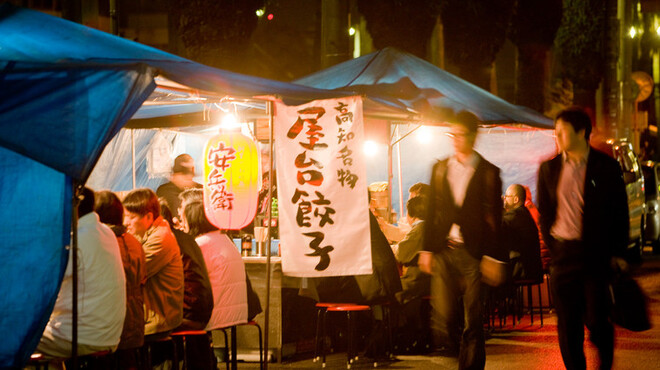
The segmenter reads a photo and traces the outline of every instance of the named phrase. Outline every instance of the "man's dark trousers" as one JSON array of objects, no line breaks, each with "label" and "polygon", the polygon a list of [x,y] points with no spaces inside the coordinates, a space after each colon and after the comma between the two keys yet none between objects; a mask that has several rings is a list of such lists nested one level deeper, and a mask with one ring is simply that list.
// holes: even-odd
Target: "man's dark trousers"
[{"label": "man's dark trousers", "polygon": [[600,363],[599,369],[611,369],[613,359],[614,328],[610,320],[611,300],[608,283],[609,277],[605,266],[597,267],[590,263],[582,241],[561,241],[555,240],[552,250],[553,264],[551,268],[551,287],[557,315],[558,332],[560,349],[567,369],[586,369],[586,361],[584,351],[584,324],[589,329],[591,342],[595,345],[599,353]]}]

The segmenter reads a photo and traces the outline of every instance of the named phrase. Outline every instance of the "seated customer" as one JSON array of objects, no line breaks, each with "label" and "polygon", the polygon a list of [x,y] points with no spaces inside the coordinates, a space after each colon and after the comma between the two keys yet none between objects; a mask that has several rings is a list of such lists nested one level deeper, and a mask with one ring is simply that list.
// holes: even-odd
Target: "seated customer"
[{"label": "seated customer", "polygon": [[525,188],[518,184],[513,184],[507,188],[504,198],[504,205],[505,211],[503,215],[502,228],[502,235],[505,247],[509,249],[510,261],[513,267],[512,276],[512,280],[525,280],[542,281],[543,277],[543,272],[538,229],[535,222],[528,209],[524,206],[526,198]]},{"label": "seated customer", "polygon": [[120,368],[134,368],[137,364],[137,360],[130,349],[142,347],[144,340],[144,308],[143,289],[146,282],[146,262],[144,252],[140,243],[135,237],[126,232],[126,228],[123,224],[124,214],[124,208],[118,197],[112,191],[100,191],[95,194],[95,210],[99,216],[101,222],[107,225],[114,232],[118,243],[126,281],[126,314],[117,353]]},{"label": "seated customer", "polygon": [[[94,211],[94,192],[88,188],[84,188],[78,210],[78,296],[77,300],[78,322],[77,353],[83,355],[106,350],[115,351],[120,341],[126,310],[125,302],[126,298],[125,280],[119,248],[114,233],[99,221],[98,215]],[[60,290],[51,315],[36,351],[52,357],[70,358],[72,350],[72,277],[73,269],[71,252]]]},{"label": "seated customer", "polygon": [[426,210],[426,201],[424,197],[413,197],[407,203],[407,218],[410,224],[411,229],[406,235],[404,239],[398,244],[397,259],[402,264],[403,273],[401,277],[401,281],[403,290],[397,294],[397,299],[401,304],[405,304],[413,300],[430,294],[430,275],[421,272],[417,264],[418,254],[422,249],[422,243],[424,222]]},{"label": "seated customer", "polygon": [[146,269],[147,279],[144,291],[145,309],[145,341],[149,341],[153,337],[167,336],[171,331],[182,323],[183,311],[184,279],[182,261],[179,248],[167,222],[160,215],[160,205],[156,194],[150,189],[144,188],[134,190],[127,194],[123,202],[126,211],[124,222],[128,229],[142,244],[146,259]]},{"label": "seated customer", "polygon": [[242,258],[235,245],[228,237],[209,222],[205,215],[203,203],[199,202],[191,202],[186,205],[182,222],[185,231],[194,237],[198,244],[205,259],[213,291],[214,305],[212,315],[205,330],[213,330],[247,322],[248,311],[246,277],[245,268]]},{"label": "seated customer", "polygon": [[174,331],[191,330],[203,330],[209,321],[214,304],[211,285],[209,278],[205,261],[200,248],[193,237],[180,230],[172,228],[172,215],[164,199],[160,198],[161,213],[163,217],[169,224],[179,246],[184,270],[184,292],[183,323]]}]

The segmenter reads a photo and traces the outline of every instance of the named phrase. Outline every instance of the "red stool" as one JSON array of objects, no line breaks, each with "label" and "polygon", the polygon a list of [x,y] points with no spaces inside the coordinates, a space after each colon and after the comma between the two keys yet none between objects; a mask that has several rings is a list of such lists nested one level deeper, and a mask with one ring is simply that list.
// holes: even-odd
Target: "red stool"
[{"label": "red stool", "polygon": [[[350,369],[352,362],[358,358],[357,353],[357,349],[355,347],[353,335],[354,325],[351,313],[363,311],[370,311],[371,307],[364,305],[354,305],[351,304],[347,305],[338,305],[327,307],[324,314],[323,325],[323,339],[326,335],[326,325],[327,321],[325,317],[328,312],[344,312],[347,316],[347,369]],[[324,343],[321,344],[322,354],[322,367],[325,368],[326,362],[325,348]]]},{"label": "red stool", "polygon": [[[203,336],[207,338],[207,344],[209,352],[209,356],[212,356],[210,341],[208,341],[208,333],[203,330],[186,330],[182,331],[170,333],[173,340],[181,340],[183,349],[183,370],[188,370],[187,342],[187,338],[191,336]],[[215,364],[215,359],[213,358],[211,359]]]},{"label": "red stool", "polygon": [[[325,341],[325,337],[321,338],[321,331],[325,324],[324,319],[327,308],[336,306],[351,305],[355,305],[351,303],[335,303],[319,302],[315,304],[317,311],[317,322],[315,340],[315,350],[314,355],[313,362],[317,362],[321,359],[319,355],[319,346],[322,341]],[[320,345],[324,345],[324,343]]]}]

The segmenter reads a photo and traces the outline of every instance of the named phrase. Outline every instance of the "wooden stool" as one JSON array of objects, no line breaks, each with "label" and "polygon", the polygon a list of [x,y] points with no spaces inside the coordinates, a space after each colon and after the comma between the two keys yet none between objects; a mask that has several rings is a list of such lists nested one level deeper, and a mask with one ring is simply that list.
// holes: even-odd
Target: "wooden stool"
[{"label": "wooden stool", "polygon": [[[347,369],[350,369],[352,362],[358,359],[357,350],[355,347],[353,335],[354,325],[351,313],[362,311],[370,311],[371,307],[364,305],[338,305],[336,306],[327,307],[325,312],[323,322],[323,339],[326,335],[326,327],[327,321],[325,317],[329,312],[341,312],[346,313],[347,317]],[[325,368],[326,364],[325,346],[322,342],[321,346],[322,352],[322,367]]]},{"label": "wooden stool", "polygon": [[[206,343],[208,348],[212,355],[211,347],[210,345],[210,341],[208,341],[208,333],[203,330],[184,330],[186,331],[173,332],[171,335],[174,341],[181,339],[183,351],[183,370],[187,370],[188,368],[187,342],[187,338],[193,336],[198,336],[196,337],[202,336],[207,339]],[[213,357],[213,363],[215,360]]]}]

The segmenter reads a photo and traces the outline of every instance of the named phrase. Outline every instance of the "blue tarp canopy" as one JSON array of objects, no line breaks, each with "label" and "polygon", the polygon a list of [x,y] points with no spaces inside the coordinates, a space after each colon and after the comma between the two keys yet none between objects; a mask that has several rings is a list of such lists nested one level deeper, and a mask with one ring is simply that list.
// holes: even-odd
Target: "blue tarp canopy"
[{"label": "blue tarp canopy", "polygon": [[0,239],[0,251],[6,258],[0,269],[0,275],[6,278],[0,297],[0,331],[6,334],[0,341],[0,368],[22,367],[35,348],[51,312],[60,284],[68,256],[66,247],[69,243],[72,191],[74,184],[84,183],[107,143],[134,114],[155,88],[154,76],[161,75],[179,84],[220,97],[254,98],[267,96],[279,98],[288,103],[300,103],[312,100],[347,95],[351,93],[322,91],[313,88],[242,75],[209,67],[127,40],[46,14],[15,7],[6,3],[0,5],[0,171],[3,180],[0,184]]},{"label": "blue tarp canopy", "polygon": [[553,128],[552,120],[530,109],[514,105],[419,58],[391,47],[387,47],[379,51],[336,65],[294,81],[295,83],[318,88],[357,92],[383,104],[416,112],[422,115],[421,119],[431,123],[442,123],[448,121],[452,114],[464,110],[471,111],[487,124],[513,124],[518,123],[540,128]]}]

